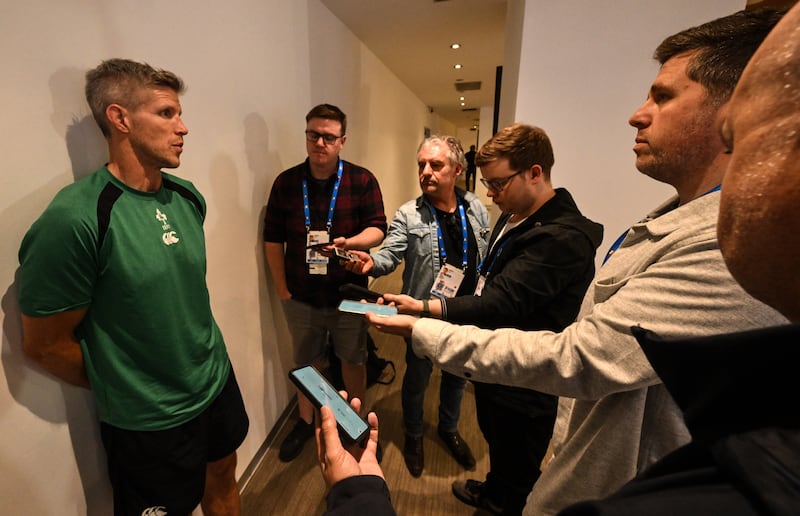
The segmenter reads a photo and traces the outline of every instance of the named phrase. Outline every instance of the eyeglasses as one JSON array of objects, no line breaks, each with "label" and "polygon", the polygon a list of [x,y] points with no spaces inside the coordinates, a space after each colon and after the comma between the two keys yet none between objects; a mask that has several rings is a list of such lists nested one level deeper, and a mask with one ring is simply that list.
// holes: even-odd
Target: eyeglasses
[{"label": "eyeglasses", "polygon": [[315,131],[310,130],[306,130],[305,133],[307,141],[312,142],[317,142],[321,137],[326,145],[331,145],[335,143],[337,139],[341,138],[343,136],[332,135],[334,134],[319,133]]},{"label": "eyeglasses", "polygon": [[500,179],[492,179],[480,178],[480,182],[488,189],[498,193],[502,191],[509,182],[516,176],[525,171],[523,170],[519,170],[513,174],[504,178]]}]

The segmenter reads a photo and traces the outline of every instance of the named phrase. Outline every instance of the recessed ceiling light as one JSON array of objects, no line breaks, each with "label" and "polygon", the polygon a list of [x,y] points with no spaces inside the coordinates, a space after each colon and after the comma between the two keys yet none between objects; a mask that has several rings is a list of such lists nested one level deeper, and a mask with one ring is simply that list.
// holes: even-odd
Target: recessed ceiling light
[{"label": "recessed ceiling light", "polygon": [[454,43],[450,45],[451,50],[452,49],[456,49],[460,48],[460,44],[458,43]]},{"label": "recessed ceiling light", "polygon": [[461,106],[465,106],[465,102],[461,102],[460,104]]},{"label": "recessed ceiling light", "polygon": [[464,98],[466,97],[463,96],[459,97],[460,102],[461,101],[463,101],[466,99]]},{"label": "recessed ceiling light", "polygon": [[454,67],[456,69],[461,69],[462,67],[462,65],[460,64],[455,64]]}]

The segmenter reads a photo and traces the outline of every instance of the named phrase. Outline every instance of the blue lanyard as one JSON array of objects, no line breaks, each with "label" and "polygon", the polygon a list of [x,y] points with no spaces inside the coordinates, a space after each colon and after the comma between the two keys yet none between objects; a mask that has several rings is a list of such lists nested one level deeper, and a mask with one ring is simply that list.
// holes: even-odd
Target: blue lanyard
[{"label": "blue lanyard", "polygon": [[503,252],[504,248],[509,242],[512,238],[506,238],[497,246],[496,251],[491,253],[493,257],[487,268],[484,271],[483,267],[487,257],[484,258],[484,259],[478,267],[480,273],[487,278],[491,272],[497,260]]},{"label": "blue lanyard", "polygon": [[630,230],[630,228],[622,233],[615,241],[611,246],[605,256],[601,265],[604,265],[608,260],[616,251],[620,246]]},{"label": "blue lanyard", "polygon": [[[335,206],[343,173],[343,163],[341,159],[338,162],[337,179],[333,189],[326,225],[329,234],[331,231],[332,223]],[[311,227],[307,179],[303,176],[302,184],[303,192],[304,213],[306,232],[310,231]]]},{"label": "blue lanyard", "polygon": [[[605,264],[609,259],[617,250],[621,245],[627,235],[630,228],[622,233],[612,245],[609,249],[601,265],[601,266]],[[721,184],[704,193],[701,197],[717,191],[721,191]]]},{"label": "blue lanyard", "polygon": [[[458,197],[457,196],[456,200],[461,220],[463,244],[462,247],[462,270],[466,271],[468,264],[468,232],[465,211],[463,206]],[[431,210],[436,224],[438,244],[442,264],[446,263],[446,251],[443,236],[436,212],[435,208],[431,205]]]}]

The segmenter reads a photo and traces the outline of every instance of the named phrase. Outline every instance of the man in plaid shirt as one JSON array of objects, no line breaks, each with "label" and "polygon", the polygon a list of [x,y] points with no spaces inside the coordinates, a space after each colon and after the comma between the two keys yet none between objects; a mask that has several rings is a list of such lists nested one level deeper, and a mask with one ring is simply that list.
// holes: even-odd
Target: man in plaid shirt
[{"label": "man in plaid shirt", "polygon": [[[263,235],[267,263],[293,339],[295,363],[299,366],[309,364],[322,368],[329,336],[336,354],[341,360],[344,385],[351,396],[363,400],[366,389],[366,323],[363,316],[338,312],[337,307],[342,298],[338,288],[346,282],[366,286],[367,278],[347,271],[336,257],[330,258],[328,253],[308,248],[315,244],[330,244],[324,248],[368,250],[383,241],[387,228],[380,188],[374,175],[366,169],[340,159],[339,154],[346,141],[346,115],[336,106],[321,103],[306,115],[306,145],[308,157],[304,162],[281,173],[273,184],[267,205]],[[298,391],[299,420],[281,446],[279,458],[289,462],[300,454],[305,443],[314,434],[313,405]]]}]

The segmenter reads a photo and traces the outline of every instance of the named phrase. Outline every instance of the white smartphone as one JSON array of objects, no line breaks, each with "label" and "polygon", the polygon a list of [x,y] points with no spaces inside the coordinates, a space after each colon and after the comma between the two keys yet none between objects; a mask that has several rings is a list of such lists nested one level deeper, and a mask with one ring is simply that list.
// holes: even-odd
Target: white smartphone
[{"label": "white smartphone", "polygon": [[396,315],[398,312],[396,307],[387,305],[383,305],[375,303],[362,303],[358,301],[350,300],[342,300],[338,308],[341,311],[359,314],[364,314],[367,312],[372,312],[377,315],[384,316]]},{"label": "white smartphone", "polygon": [[318,409],[324,405],[332,409],[338,424],[340,436],[348,443],[360,443],[369,433],[369,424],[361,417],[316,368],[309,365],[294,369],[289,372],[289,377],[300,390]]}]

